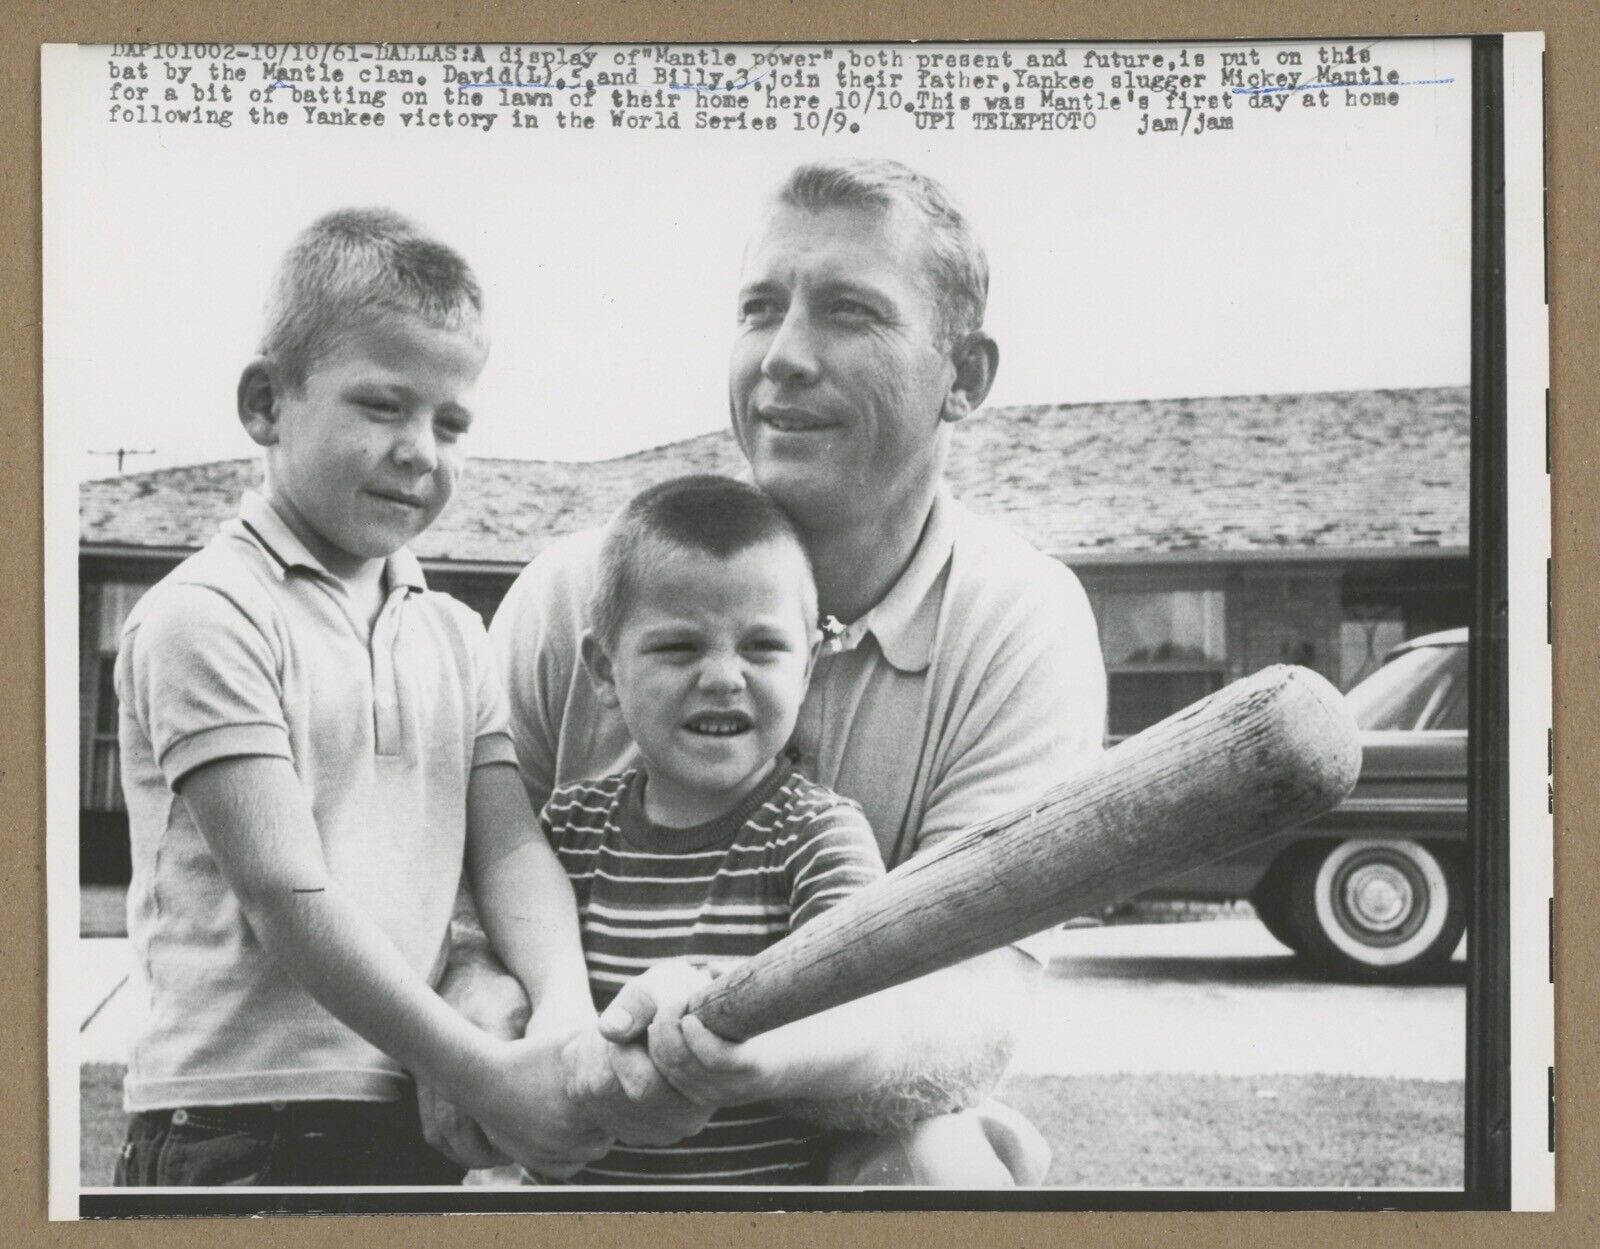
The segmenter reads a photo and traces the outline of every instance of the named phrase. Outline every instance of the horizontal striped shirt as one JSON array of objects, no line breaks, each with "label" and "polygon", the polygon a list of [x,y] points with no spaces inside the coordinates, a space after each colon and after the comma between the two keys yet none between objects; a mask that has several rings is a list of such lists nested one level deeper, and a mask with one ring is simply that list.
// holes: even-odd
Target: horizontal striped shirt
[{"label": "horizontal striped shirt", "polygon": [[[805,778],[784,758],[769,777],[731,811],[709,823],[689,828],[669,828],[650,823],[643,810],[644,773],[638,769],[556,788],[544,810],[541,822],[577,894],[590,984],[597,1008],[603,1010],[624,984],[657,962],[688,957],[718,973],[764,949],[884,872],[876,841],[858,805]],[[620,1146],[576,1177],[576,1182],[595,1184],[787,1184],[815,1182],[820,1174],[811,1130],[769,1105],[761,1103],[719,1110],[701,1133],[669,1147]]]}]

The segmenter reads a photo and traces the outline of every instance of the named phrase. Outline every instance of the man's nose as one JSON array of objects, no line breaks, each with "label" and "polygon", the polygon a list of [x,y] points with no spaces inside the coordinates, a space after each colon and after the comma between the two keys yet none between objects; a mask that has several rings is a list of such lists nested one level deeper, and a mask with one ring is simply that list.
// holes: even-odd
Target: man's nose
[{"label": "man's nose", "polygon": [[802,309],[791,307],[768,345],[762,364],[763,375],[774,381],[808,381],[816,378],[818,366],[814,328]]}]

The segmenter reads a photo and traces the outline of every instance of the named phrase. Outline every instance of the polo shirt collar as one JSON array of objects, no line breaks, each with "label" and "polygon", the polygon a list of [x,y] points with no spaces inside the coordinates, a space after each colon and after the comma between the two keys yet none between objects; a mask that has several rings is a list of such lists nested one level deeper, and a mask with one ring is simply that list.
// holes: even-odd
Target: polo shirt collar
[{"label": "polo shirt collar", "polygon": [[[337,580],[292,531],[275,508],[258,491],[250,490],[243,497],[238,518],[229,524],[243,530],[265,550],[279,578],[283,579],[290,569],[298,568],[313,572],[330,579]],[[386,559],[385,580],[391,591],[402,586],[414,591],[426,590],[426,583],[419,562],[409,549],[402,547]]]},{"label": "polo shirt collar", "polygon": [[882,600],[864,616],[845,630],[840,649],[851,649],[867,631],[874,636],[888,664],[908,674],[925,670],[930,662],[935,638],[940,597],[937,591],[940,578],[950,560],[955,536],[950,501],[945,487],[940,484],[918,543],[904,571]]}]

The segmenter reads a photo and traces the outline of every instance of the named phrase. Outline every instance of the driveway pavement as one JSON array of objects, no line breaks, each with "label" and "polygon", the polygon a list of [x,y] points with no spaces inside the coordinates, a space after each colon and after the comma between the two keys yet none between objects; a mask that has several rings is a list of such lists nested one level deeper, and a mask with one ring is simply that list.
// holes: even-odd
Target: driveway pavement
[{"label": "driveway pavement", "polygon": [[[1059,932],[1050,973],[1012,1071],[1021,1074],[1199,1073],[1228,1075],[1342,1074],[1460,1080],[1464,1072],[1465,1020],[1464,966],[1459,960],[1434,983],[1393,987],[1334,984],[1308,979],[1292,957],[1252,918],[1076,929]],[[132,958],[125,938],[80,939],[79,1008],[79,1062],[124,1062],[137,1008],[128,981]]]},{"label": "driveway pavement", "polygon": [[1330,983],[1309,978],[1294,958],[1253,919],[1236,918],[1206,922],[1085,928],[1060,932],[1049,978],[1013,1067],[1013,1072],[1062,1075],[1161,1072],[1233,1075],[1334,1074],[1449,1080],[1465,1078],[1465,963],[1460,957],[1432,983],[1390,987]]},{"label": "driveway pavement", "polygon": [[126,1063],[128,1042],[137,1022],[135,994],[129,987],[133,961],[130,944],[125,938],[79,938],[76,983],[78,997],[79,1041],[79,1063]]}]

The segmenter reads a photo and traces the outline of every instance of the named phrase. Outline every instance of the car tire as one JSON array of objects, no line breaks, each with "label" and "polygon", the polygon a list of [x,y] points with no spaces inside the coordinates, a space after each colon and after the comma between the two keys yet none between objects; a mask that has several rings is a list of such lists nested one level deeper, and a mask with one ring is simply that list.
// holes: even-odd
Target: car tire
[{"label": "car tire", "polygon": [[1297,954],[1304,954],[1304,943],[1290,918],[1290,888],[1295,861],[1299,856],[1291,849],[1276,860],[1256,887],[1249,899],[1258,919],[1273,938]]},{"label": "car tire", "polygon": [[1301,944],[1299,948],[1324,970],[1341,977],[1368,980],[1401,980],[1447,963],[1464,932],[1467,909],[1463,876],[1454,856],[1409,840],[1346,840],[1303,854],[1291,873],[1288,894],[1288,920]]}]

